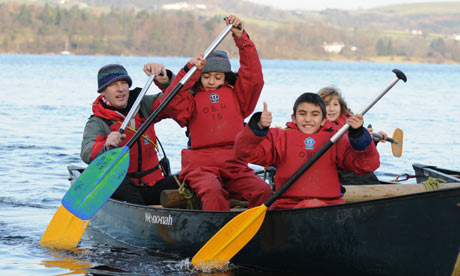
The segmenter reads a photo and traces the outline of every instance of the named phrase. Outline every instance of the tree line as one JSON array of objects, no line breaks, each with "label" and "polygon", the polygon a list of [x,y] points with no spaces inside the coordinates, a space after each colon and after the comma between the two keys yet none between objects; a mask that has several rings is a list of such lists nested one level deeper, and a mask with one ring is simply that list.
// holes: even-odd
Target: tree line
[{"label": "tree line", "polygon": [[[64,50],[77,54],[104,55],[173,56],[193,56],[206,48],[224,28],[222,15],[209,16],[179,11],[154,11],[112,8],[105,12],[96,9],[75,7],[65,8],[58,5],[45,5],[2,3],[0,7],[0,53],[36,53],[40,54],[59,53]],[[379,29],[343,29],[319,22],[307,23],[302,21],[276,24],[266,24],[244,19],[251,38],[256,44],[261,58],[274,59],[312,59],[335,60],[384,60],[447,63],[460,63],[460,42],[444,35],[413,35],[402,30],[390,32]],[[343,46],[339,53],[326,52],[323,45],[339,41]],[[226,39],[221,47],[229,50],[231,56],[236,56],[235,47],[230,47],[231,39]]]}]

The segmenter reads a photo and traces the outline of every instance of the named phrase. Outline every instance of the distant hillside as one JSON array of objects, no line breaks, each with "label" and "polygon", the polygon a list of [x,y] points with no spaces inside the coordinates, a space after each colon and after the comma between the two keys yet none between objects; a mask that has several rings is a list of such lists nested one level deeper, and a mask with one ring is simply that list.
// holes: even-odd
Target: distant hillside
[{"label": "distant hillside", "polygon": [[[425,32],[433,32],[447,34],[459,33],[460,15],[460,2],[444,2],[391,5],[368,10],[347,11],[334,9],[329,9],[322,11],[286,11],[242,0],[235,1],[221,0],[132,0],[128,1],[118,0],[36,0],[32,2],[55,4],[64,3],[63,6],[68,7],[76,6],[98,8],[106,11],[113,7],[119,9],[126,9],[147,10],[153,12],[161,10],[169,5],[170,8],[186,3],[189,7],[184,7],[183,11],[192,11],[203,16],[212,16],[222,13],[234,13],[241,17],[265,21],[284,22],[298,21],[303,22],[319,22],[325,24],[330,24],[340,28],[362,28],[385,25],[389,28],[403,29],[419,29]],[[204,9],[196,8],[197,5],[204,5]]]},{"label": "distant hillside", "polygon": [[321,16],[320,21],[328,23],[338,27],[367,29],[372,28],[381,28],[401,30],[411,29],[418,29],[425,33],[435,33],[447,35],[451,35],[460,32],[460,2],[444,2],[440,3],[424,3],[414,4],[394,5],[368,10],[351,11],[327,10],[320,12]]},{"label": "distant hillside", "polygon": [[[115,0],[58,0],[12,1],[0,0],[0,52],[7,53],[59,53],[64,50],[77,54],[116,55],[191,56],[205,49],[207,45],[223,27],[223,16],[235,14],[244,20],[248,31],[255,42],[262,58],[297,59],[405,61],[415,62],[460,63],[460,3],[430,3],[390,6],[369,10],[346,11],[330,9],[318,12],[308,11],[284,11],[244,1],[204,0],[173,1],[167,0],[133,0],[129,1]],[[237,54],[229,38],[223,45],[232,55]]]}]

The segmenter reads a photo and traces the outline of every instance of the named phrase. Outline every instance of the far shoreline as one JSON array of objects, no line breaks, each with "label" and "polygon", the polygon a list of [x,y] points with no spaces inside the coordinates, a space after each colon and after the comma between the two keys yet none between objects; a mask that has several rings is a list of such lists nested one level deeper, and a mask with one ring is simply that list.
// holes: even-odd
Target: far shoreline
[{"label": "far shoreline", "polygon": [[[460,64],[455,62],[451,60],[445,60],[441,62],[430,59],[423,59],[419,58],[408,59],[407,57],[397,56],[377,56],[375,57],[371,57],[364,59],[349,59],[341,57],[337,58],[328,58],[300,59],[285,58],[287,59],[279,58],[269,58],[259,57],[263,60],[292,60],[319,61],[344,62],[359,62],[382,63],[399,63],[422,64],[437,64],[452,65],[456,65]],[[56,53],[52,52],[46,53],[28,53],[6,52],[2,52],[0,55],[42,55],[65,56],[108,56],[131,57],[148,57],[171,58],[191,58],[187,56],[151,56],[129,55],[119,54],[121,55],[107,55],[99,54],[77,53],[68,52],[62,53]]]}]

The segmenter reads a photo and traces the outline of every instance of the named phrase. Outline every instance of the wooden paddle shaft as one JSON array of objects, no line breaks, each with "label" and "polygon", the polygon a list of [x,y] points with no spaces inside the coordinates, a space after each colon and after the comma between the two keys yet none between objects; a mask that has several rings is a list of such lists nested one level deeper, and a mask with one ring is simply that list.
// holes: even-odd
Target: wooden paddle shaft
[{"label": "wooden paddle shaft", "polygon": [[[425,185],[421,184],[372,184],[368,185],[345,185],[346,192],[342,198],[347,202],[354,202],[377,199],[396,196],[425,192],[427,191]],[[187,199],[177,190],[162,190],[160,199],[162,207],[169,208],[176,208],[185,209],[187,205]],[[460,183],[439,183],[439,189],[454,188],[460,187]],[[248,202],[231,199],[230,205],[233,206],[248,207]]]},{"label": "wooden paddle shaft", "polygon": [[[425,185],[421,184],[377,184],[373,185],[345,185],[346,191],[344,195],[343,199],[348,202],[355,202],[359,201],[376,199],[395,196],[405,195],[409,194],[425,192],[427,191]],[[439,183],[439,189],[454,188],[460,187],[460,183]]]},{"label": "wooden paddle shaft", "polygon": [[[187,206],[187,200],[177,189],[173,189],[171,190],[163,190],[161,193],[160,198],[161,206],[167,208],[176,208],[185,209]],[[242,201],[234,199],[230,199],[230,206],[233,207],[237,206],[242,207],[248,207],[248,202],[246,201]]]}]

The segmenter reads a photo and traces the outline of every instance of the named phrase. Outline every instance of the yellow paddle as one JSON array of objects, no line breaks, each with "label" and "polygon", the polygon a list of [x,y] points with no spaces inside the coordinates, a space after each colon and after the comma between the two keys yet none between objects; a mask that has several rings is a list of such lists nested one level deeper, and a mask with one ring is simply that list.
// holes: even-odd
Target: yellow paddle
[{"label": "yellow paddle", "polygon": [[[385,141],[392,143],[391,148],[392,146],[392,152],[395,157],[401,157],[402,153],[403,145],[403,132],[400,128],[396,128],[393,133],[393,137],[391,138],[386,138]],[[374,138],[380,139],[384,139],[382,135],[378,133],[373,133]],[[368,128],[372,128],[372,127],[371,123],[370,125],[369,123]]]},{"label": "yellow paddle", "polygon": [[394,141],[391,146],[392,148],[392,152],[395,157],[401,157],[403,148],[403,132],[401,129],[397,128],[396,128],[393,133],[393,139]]},{"label": "yellow paddle", "polygon": [[[231,220],[212,237],[196,254],[192,259],[192,264],[196,267],[200,269],[206,270],[218,268],[223,268],[230,260],[235,255],[249,242],[258,231],[262,224],[268,207],[302,175],[307,170],[349,129],[348,122],[324,145],[292,176],[286,182],[279,190],[262,205],[248,210],[238,215]],[[393,69],[396,76],[387,87],[377,94],[359,114],[363,115],[382,97],[401,79],[406,83],[407,79],[403,72]]]},{"label": "yellow paddle", "polygon": [[69,249],[77,247],[78,243],[86,229],[86,228],[90,220],[84,221],[80,219],[71,213],[62,205],[58,209],[53,217],[41,239],[40,244],[41,246],[52,248]]}]

